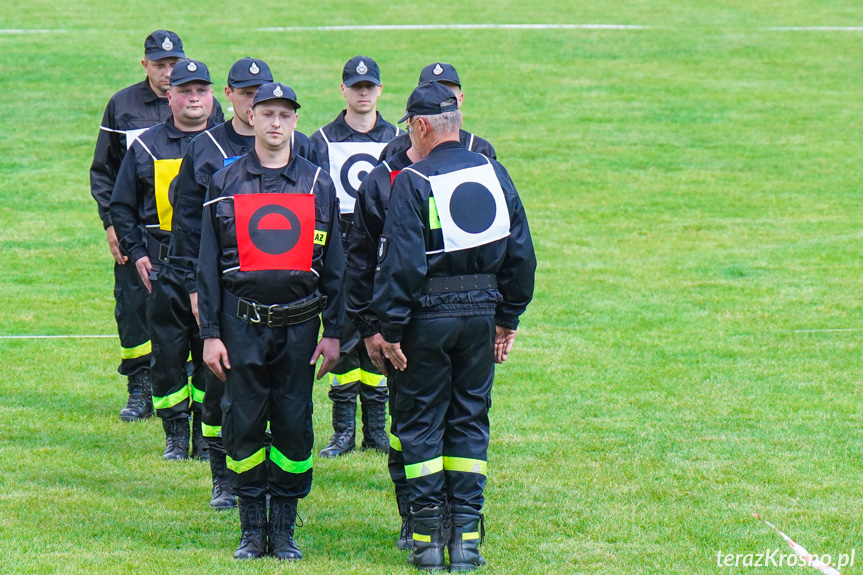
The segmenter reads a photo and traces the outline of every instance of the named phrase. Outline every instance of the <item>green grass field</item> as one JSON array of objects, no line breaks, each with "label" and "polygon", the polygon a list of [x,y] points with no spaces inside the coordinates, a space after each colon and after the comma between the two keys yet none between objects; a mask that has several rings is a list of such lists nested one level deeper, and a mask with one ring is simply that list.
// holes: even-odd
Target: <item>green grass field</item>
[{"label": "green grass field", "polygon": [[[181,34],[188,54],[208,64],[220,91],[231,62],[246,55],[263,58],[300,95],[300,130],[310,133],[342,109],[338,85],[342,63],[359,52],[374,56],[381,65],[385,89],[378,109],[390,120],[397,119],[423,65],[438,60],[455,63],[465,84],[465,128],[491,140],[520,190],[531,224],[539,260],[537,295],[521,326],[514,354],[497,373],[492,418],[485,554],[489,573],[713,574],[750,572],[750,568],[717,567],[717,553],[757,553],[788,546],[752,513],[759,513],[813,553],[847,554],[863,543],[861,367],[861,185],[863,181],[863,31],[772,31],[777,26],[861,26],[863,6],[851,0],[726,1],[464,2],[455,5],[346,2],[181,5],[165,2],[5,1],[0,29],[65,29],[43,34],[0,34],[0,335],[114,334],[111,261],[89,189],[88,170],[103,108],[113,92],[144,77],[139,64],[144,36],[165,26]],[[360,452],[335,461],[316,460],[313,493],[301,504],[303,564],[232,561],[239,532],[236,512],[218,513],[208,509],[209,469],[202,463],[167,464],[161,460],[163,435],[158,421],[122,425],[116,416],[126,396],[124,382],[115,372],[119,349],[115,339],[0,339],[0,574],[226,573],[411,573],[394,542],[398,520],[383,457]],[[456,23],[630,24],[649,27],[641,30],[451,30],[258,32],[261,27]],[[315,390],[316,451],[331,435],[325,381]],[[769,567],[755,573],[787,573],[790,567]],[[863,572],[859,564],[842,570],[844,575]]]}]

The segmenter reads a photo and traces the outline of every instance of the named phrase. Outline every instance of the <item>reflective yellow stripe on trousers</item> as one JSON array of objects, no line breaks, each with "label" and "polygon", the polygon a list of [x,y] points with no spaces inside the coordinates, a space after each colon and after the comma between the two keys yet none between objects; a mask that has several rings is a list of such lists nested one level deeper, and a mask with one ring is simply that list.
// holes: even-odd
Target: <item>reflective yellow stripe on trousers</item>
[{"label": "reflective yellow stripe on trousers", "polygon": [[443,469],[449,471],[456,471],[470,473],[475,473],[483,475],[487,475],[487,462],[482,460],[447,456],[443,456]]},{"label": "reflective yellow stripe on trousers", "polygon": [[121,347],[121,359],[133,359],[141,357],[151,353],[151,341],[148,341],[140,345],[132,348],[125,348]]},{"label": "reflective yellow stripe on trousers", "polygon": [[444,471],[443,458],[442,456],[430,460],[414,464],[406,465],[405,466],[406,479],[414,479]]},{"label": "reflective yellow stripe on trousers", "polygon": [[156,409],[168,409],[173,407],[184,401],[188,401],[189,395],[189,385],[186,385],[178,391],[168,396],[162,397],[153,396],[153,404]]},{"label": "reflective yellow stripe on trousers", "polygon": [[250,457],[240,460],[234,460],[228,455],[226,459],[228,468],[233,471],[239,474],[250,470],[262,463],[266,460],[266,452],[265,448],[262,448]]},{"label": "reflective yellow stripe on trousers", "polygon": [[270,460],[287,473],[299,474],[307,471],[313,467],[313,456],[311,455],[304,461],[295,461],[288,458],[281,453],[275,446],[271,446],[270,451]]}]

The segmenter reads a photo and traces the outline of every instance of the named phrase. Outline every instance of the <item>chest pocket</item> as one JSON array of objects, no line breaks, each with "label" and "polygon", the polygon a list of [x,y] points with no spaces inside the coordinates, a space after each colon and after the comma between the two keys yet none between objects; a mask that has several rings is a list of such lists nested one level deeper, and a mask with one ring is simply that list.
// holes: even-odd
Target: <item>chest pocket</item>
[{"label": "chest pocket", "polygon": [[160,229],[170,232],[173,211],[170,195],[170,185],[177,175],[182,161],[182,157],[177,159],[168,159],[154,160],[155,190],[156,203]]}]

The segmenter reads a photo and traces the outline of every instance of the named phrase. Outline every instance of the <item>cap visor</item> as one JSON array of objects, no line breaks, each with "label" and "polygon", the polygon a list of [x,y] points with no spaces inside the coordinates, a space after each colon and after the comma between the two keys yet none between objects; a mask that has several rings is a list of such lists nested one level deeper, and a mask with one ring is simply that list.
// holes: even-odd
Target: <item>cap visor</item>
[{"label": "cap visor", "polygon": [[277,100],[282,100],[288,102],[292,104],[295,110],[297,110],[301,108],[300,104],[296,101],[289,98],[281,97],[271,97],[263,99],[253,103],[253,108],[257,106],[266,102]]},{"label": "cap visor", "polygon": [[155,61],[167,58],[176,58],[185,59],[186,57],[183,51],[170,51],[158,50],[144,54],[150,61]]},{"label": "cap visor", "polygon": [[194,77],[189,77],[187,78],[182,78],[175,81],[170,81],[170,85],[174,86],[181,85],[192,82],[199,82],[209,84],[213,84],[212,81]]},{"label": "cap visor", "polygon": [[362,75],[360,76],[355,76],[348,79],[343,82],[346,87],[350,87],[360,82],[369,82],[381,87],[381,83],[379,79],[372,76],[366,75]]},{"label": "cap visor", "polygon": [[407,113],[406,115],[399,120],[398,121],[397,123],[402,123],[406,121],[412,115],[411,113]]},{"label": "cap visor", "polygon": [[241,88],[253,86],[259,86],[264,84],[273,82],[273,79],[259,78],[261,79],[256,79],[239,81],[231,83],[229,82],[228,86],[236,88]]}]

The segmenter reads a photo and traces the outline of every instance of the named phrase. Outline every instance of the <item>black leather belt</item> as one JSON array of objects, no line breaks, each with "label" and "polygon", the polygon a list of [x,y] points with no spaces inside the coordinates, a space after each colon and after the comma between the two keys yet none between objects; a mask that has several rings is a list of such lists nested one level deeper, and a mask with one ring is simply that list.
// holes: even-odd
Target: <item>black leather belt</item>
[{"label": "black leather belt", "polygon": [[158,259],[163,262],[168,262],[168,256],[169,246],[165,244],[160,243],[158,251]]},{"label": "black leather belt", "polygon": [[493,289],[497,289],[497,280],[495,274],[474,274],[472,275],[465,275],[427,278],[422,291],[423,294],[454,292],[476,290]]},{"label": "black leather belt", "polygon": [[276,304],[268,305],[237,297],[227,292],[224,299],[227,306],[233,298],[237,300],[237,317],[252,324],[264,324],[270,327],[281,327],[303,323],[317,316],[326,306],[327,300],[326,296],[318,295],[311,299],[305,298],[289,304]]},{"label": "black leather belt", "polygon": [[354,218],[352,214],[339,215],[340,225],[340,229],[342,240],[346,242],[348,239],[352,230]]}]

